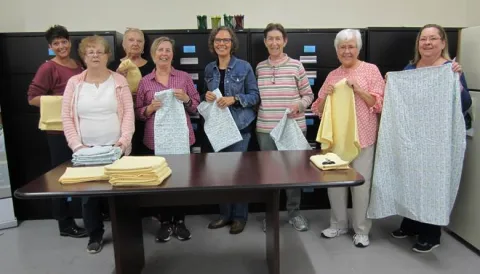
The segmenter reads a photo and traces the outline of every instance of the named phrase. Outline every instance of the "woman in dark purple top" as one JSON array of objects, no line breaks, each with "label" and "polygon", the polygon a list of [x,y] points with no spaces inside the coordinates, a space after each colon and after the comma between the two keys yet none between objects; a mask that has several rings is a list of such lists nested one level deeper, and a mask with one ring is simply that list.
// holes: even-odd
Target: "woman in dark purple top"
[{"label": "woman in dark purple top", "polygon": [[[461,89],[461,97],[462,111],[465,113],[470,107],[472,102],[462,70],[461,66],[450,58],[448,51],[448,42],[445,30],[440,25],[430,24],[424,26],[420,31],[417,37],[414,60],[403,69],[406,70],[414,69],[423,67],[440,66],[451,62],[453,71],[460,73]],[[437,225],[424,223],[406,218],[404,218],[399,229],[395,230],[390,234],[395,238],[405,238],[411,236],[418,236],[416,244],[412,248],[414,252],[425,253],[429,252],[440,245],[441,227]]]},{"label": "woman in dark purple top", "polygon": [[[40,98],[43,96],[56,95],[62,96],[69,78],[77,74],[81,73],[83,69],[79,63],[70,57],[71,45],[67,29],[63,26],[55,25],[47,30],[45,34],[49,47],[54,52],[55,57],[41,65],[37,71],[28,89],[28,100],[30,105],[40,107]],[[78,238],[87,236],[86,231],[82,228],[78,227],[69,211],[69,204],[66,198],[57,198],[52,201],[53,214],[58,222],[61,236],[68,236]],[[47,132],[47,138],[50,152],[51,164],[51,169],[71,159],[72,153],[68,146],[63,132]]]}]

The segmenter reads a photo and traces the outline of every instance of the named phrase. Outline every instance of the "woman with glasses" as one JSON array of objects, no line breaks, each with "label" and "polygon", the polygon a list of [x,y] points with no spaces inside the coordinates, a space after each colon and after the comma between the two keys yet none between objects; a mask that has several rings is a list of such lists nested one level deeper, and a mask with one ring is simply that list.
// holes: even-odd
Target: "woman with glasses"
[{"label": "woman with glasses", "polygon": [[[335,84],[345,78],[347,79],[347,85],[353,89],[354,95],[358,133],[361,151],[357,157],[353,160],[352,165],[366,179],[363,185],[351,188],[352,196],[352,226],[354,231],[353,242],[356,247],[365,247],[369,245],[369,234],[371,226],[371,220],[367,219],[367,211],[369,203],[371,182],[373,167],[375,146],[379,122],[377,114],[382,110],[385,83],[378,68],[374,65],[357,59],[362,46],[362,39],[359,30],[346,29],[339,32],[334,41],[337,57],[341,63],[340,67],[329,73],[320,90],[317,99],[312,105],[312,112],[321,117],[324,108],[327,95],[335,92]],[[331,209],[330,227],[322,231],[321,235],[325,238],[333,238],[347,233],[349,227],[347,214],[348,188],[329,188],[328,193]]]},{"label": "woman with glasses", "polygon": [[[74,152],[86,147],[97,146],[113,146],[120,147],[123,153],[127,155],[131,152],[131,139],[134,132],[134,113],[132,96],[126,79],[121,75],[108,69],[107,64],[111,51],[108,43],[102,36],[92,36],[83,38],[79,46],[79,56],[83,59],[87,69],[82,73],[73,77],[68,81],[63,100],[62,110],[63,130],[69,146]],[[87,252],[92,253],[99,253],[103,246],[103,220],[99,205],[100,198],[94,197],[87,197],[82,201],[85,224],[89,237]]]},{"label": "woman with glasses", "polygon": [[[264,42],[269,54],[268,59],[259,63],[256,69],[261,100],[256,126],[257,138],[261,151],[270,150],[277,150],[274,140],[271,138],[270,133],[283,117],[286,109],[292,110],[288,117],[295,120],[305,135],[307,130],[305,115],[305,111],[310,105],[314,98],[305,70],[301,62],[291,58],[283,52],[284,48],[287,44],[287,34],[284,28],[281,24],[269,23],[264,31]],[[304,231],[308,230],[308,220],[299,213],[301,198],[301,189],[286,190],[287,198],[287,208],[289,216],[289,222],[297,231]],[[265,219],[263,224],[265,232]]]},{"label": "woman with glasses", "polygon": [[[453,71],[460,73],[461,93],[461,100],[462,110],[465,114],[472,104],[472,100],[470,96],[465,77],[459,64],[451,60],[449,55],[447,35],[443,27],[435,24],[429,24],[421,28],[418,34],[415,49],[414,60],[403,69],[408,70],[425,67],[438,66],[451,63]],[[391,236],[395,238],[404,238],[418,236],[417,241],[412,248],[413,252],[426,253],[431,251],[440,245],[441,231],[441,226],[437,225],[424,223],[406,218],[404,218],[399,228],[391,233]],[[435,194],[429,193],[424,194],[430,198]]]},{"label": "woman with glasses", "polygon": [[[207,90],[201,97],[208,102],[212,102],[216,101],[220,108],[229,108],[236,125],[242,136],[242,140],[220,151],[221,152],[244,152],[248,150],[250,140],[256,114],[254,109],[259,101],[259,92],[255,76],[252,68],[249,63],[234,56],[235,53],[238,49],[238,40],[233,30],[223,26],[211,31],[208,47],[213,55],[214,54],[218,59],[208,64],[205,69],[205,82],[204,89]],[[211,222],[208,227],[211,229],[218,229],[230,224],[230,234],[239,234],[244,230],[248,216],[248,203],[237,203],[220,205],[220,217],[216,220]],[[218,88],[223,96],[218,99],[212,91]]]}]

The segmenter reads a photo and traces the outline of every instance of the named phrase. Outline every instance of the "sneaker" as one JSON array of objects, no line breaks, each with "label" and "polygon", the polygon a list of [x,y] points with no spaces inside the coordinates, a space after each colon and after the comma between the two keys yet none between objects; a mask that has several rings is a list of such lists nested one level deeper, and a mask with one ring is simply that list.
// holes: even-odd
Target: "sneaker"
[{"label": "sneaker", "polygon": [[425,242],[425,243],[418,242],[413,246],[412,250],[419,253],[428,253],[432,251],[434,249],[440,246],[440,244],[439,243],[435,244]]},{"label": "sneaker", "polygon": [[91,254],[95,254],[100,252],[102,250],[103,246],[103,240],[96,240],[90,239],[88,244],[87,247],[87,252]]},{"label": "sneaker", "polygon": [[369,236],[367,235],[359,234],[355,234],[353,237],[353,241],[355,246],[358,247],[363,248],[368,246],[369,244]]},{"label": "sneaker", "polygon": [[173,233],[176,237],[178,240],[183,241],[188,240],[191,238],[191,234],[189,230],[186,227],[184,221],[177,221],[174,227],[174,229]]},{"label": "sneaker", "polygon": [[83,238],[88,236],[88,235],[87,231],[83,228],[78,227],[76,224],[73,224],[73,225],[60,229],[60,236],[66,237],[79,238]]},{"label": "sneaker", "polygon": [[161,226],[157,232],[155,240],[157,242],[167,242],[170,240],[173,233],[173,225],[171,222],[167,221],[161,224]]},{"label": "sneaker", "polygon": [[334,238],[342,235],[347,233],[348,231],[348,229],[341,229],[327,228],[321,232],[321,236],[325,238]]},{"label": "sneaker", "polygon": [[266,232],[266,219],[263,219],[263,223],[262,221],[263,225],[262,223],[263,228],[262,226],[263,232]]},{"label": "sneaker", "polygon": [[410,236],[419,236],[415,234],[411,234],[404,232],[401,228],[396,230],[392,232],[391,231],[391,236],[395,238],[400,239],[406,238]]},{"label": "sneaker", "polygon": [[290,224],[298,231],[306,231],[309,229],[307,220],[304,216],[300,215],[297,215],[297,216],[290,218],[289,223]]}]

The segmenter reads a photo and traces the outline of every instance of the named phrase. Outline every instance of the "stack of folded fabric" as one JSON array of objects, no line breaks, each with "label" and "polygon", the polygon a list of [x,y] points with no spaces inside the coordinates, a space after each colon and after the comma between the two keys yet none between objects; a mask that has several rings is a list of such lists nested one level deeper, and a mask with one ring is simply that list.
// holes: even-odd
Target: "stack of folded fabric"
[{"label": "stack of folded fabric", "polygon": [[63,127],[61,115],[62,99],[64,98],[61,96],[40,96],[40,110],[39,129],[46,131],[63,131]]},{"label": "stack of folded fabric", "polygon": [[105,167],[105,174],[110,176],[109,182],[115,186],[156,186],[161,184],[166,178],[170,176],[172,172],[167,163],[165,158],[156,156],[126,156]]},{"label": "stack of folded fabric", "polygon": [[62,184],[71,184],[87,182],[96,181],[101,181],[108,180],[109,176],[105,174],[103,165],[98,167],[68,167],[63,175],[60,177],[59,182]]},{"label": "stack of folded fabric", "polygon": [[121,157],[122,152],[120,147],[104,146],[95,146],[81,149],[75,152],[72,157],[72,162],[74,166],[100,165],[110,164],[117,160]]},{"label": "stack of folded fabric", "polygon": [[333,153],[326,153],[328,154],[320,155],[314,155],[310,157],[310,159],[313,163],[316,166],[322,170],[326,170],[345,169],[349,169],[349,164],[348,162],[343,160],[337,155]]}]

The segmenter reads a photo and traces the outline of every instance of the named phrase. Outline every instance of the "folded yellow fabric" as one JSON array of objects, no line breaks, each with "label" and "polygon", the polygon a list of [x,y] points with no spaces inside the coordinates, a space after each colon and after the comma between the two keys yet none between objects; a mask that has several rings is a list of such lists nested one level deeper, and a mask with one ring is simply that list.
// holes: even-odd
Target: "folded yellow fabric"
[{"label": "folded yellow fabric", "polygon": [[43,130],[54,131],[63,131],[63,127],[61,115],[62,101],[63,96],[40,96],[40,112],[39,129]]},{"label": "folded yellow fabric", "polygon": [[163,183],[165,179],[166,179],[172,174],[172,170],[168,167],[165,167],[159,175],[157,179],[138,180],[126,179],[110,179],[109,182],[114,186],[157,186]]},{"label": "folded yellow fabric", "polygon": [[326,170],[345,169],[349,169],[349,164],[348,162],[343,160],[337,155],[333,153],[326,153],[328,154],[320,155],[314,155],[310,157],[310,161],[316,166],[322,170]]},{"label": "folded yellow fabric", "polygon": [[165,157],[155,156],[125,156],[120,159],[109,165],[105,166],[105,170],[107,174],[118,171],[121,172],[148,172],[154,169],[161,167],[166,161]]},{"label": "folded yellow fabric", "polygon": [[142,179],[140,180],[147,179],[158,179],[158,174],[162,173],[164,169],[168,167],[168,165],[166,162],[160,167],[147,172],[122,172],[118,171],[114,172],[110,172],[109,174],[112,178],[119,179],[124,178],[129,179],[127,178],[136,179]]},{"label": "folded yellow fabric", "polygon": [[65,173],[60,177],[59,182],[62,184],[70,184],[86,182],[97,181],[108,180],[109,176],[104,174],[104,166],[95,166],[93,167],[67,167]]},{"label": "folded yellow fabric", "polygon": [[122,71],[127,71],[127,75],[126,78],[129,85],[129,88],[134,95],[137,91],[139,83],[142,77],[141,73],[138,67],[129,59],[125,59],[125,60],[121,62],[118,69]]},{"label": "folded yellow fabric", "polygon": [[352,89],[346,84],[346,79],[343,79],[335,84],[333,94],[327,96],[319,128],[316,139],[321,145],[322,150],[332,152],[336,154],[345,161],[350,162],[357,157],[361,149],[358,135],[354,93]]}]

